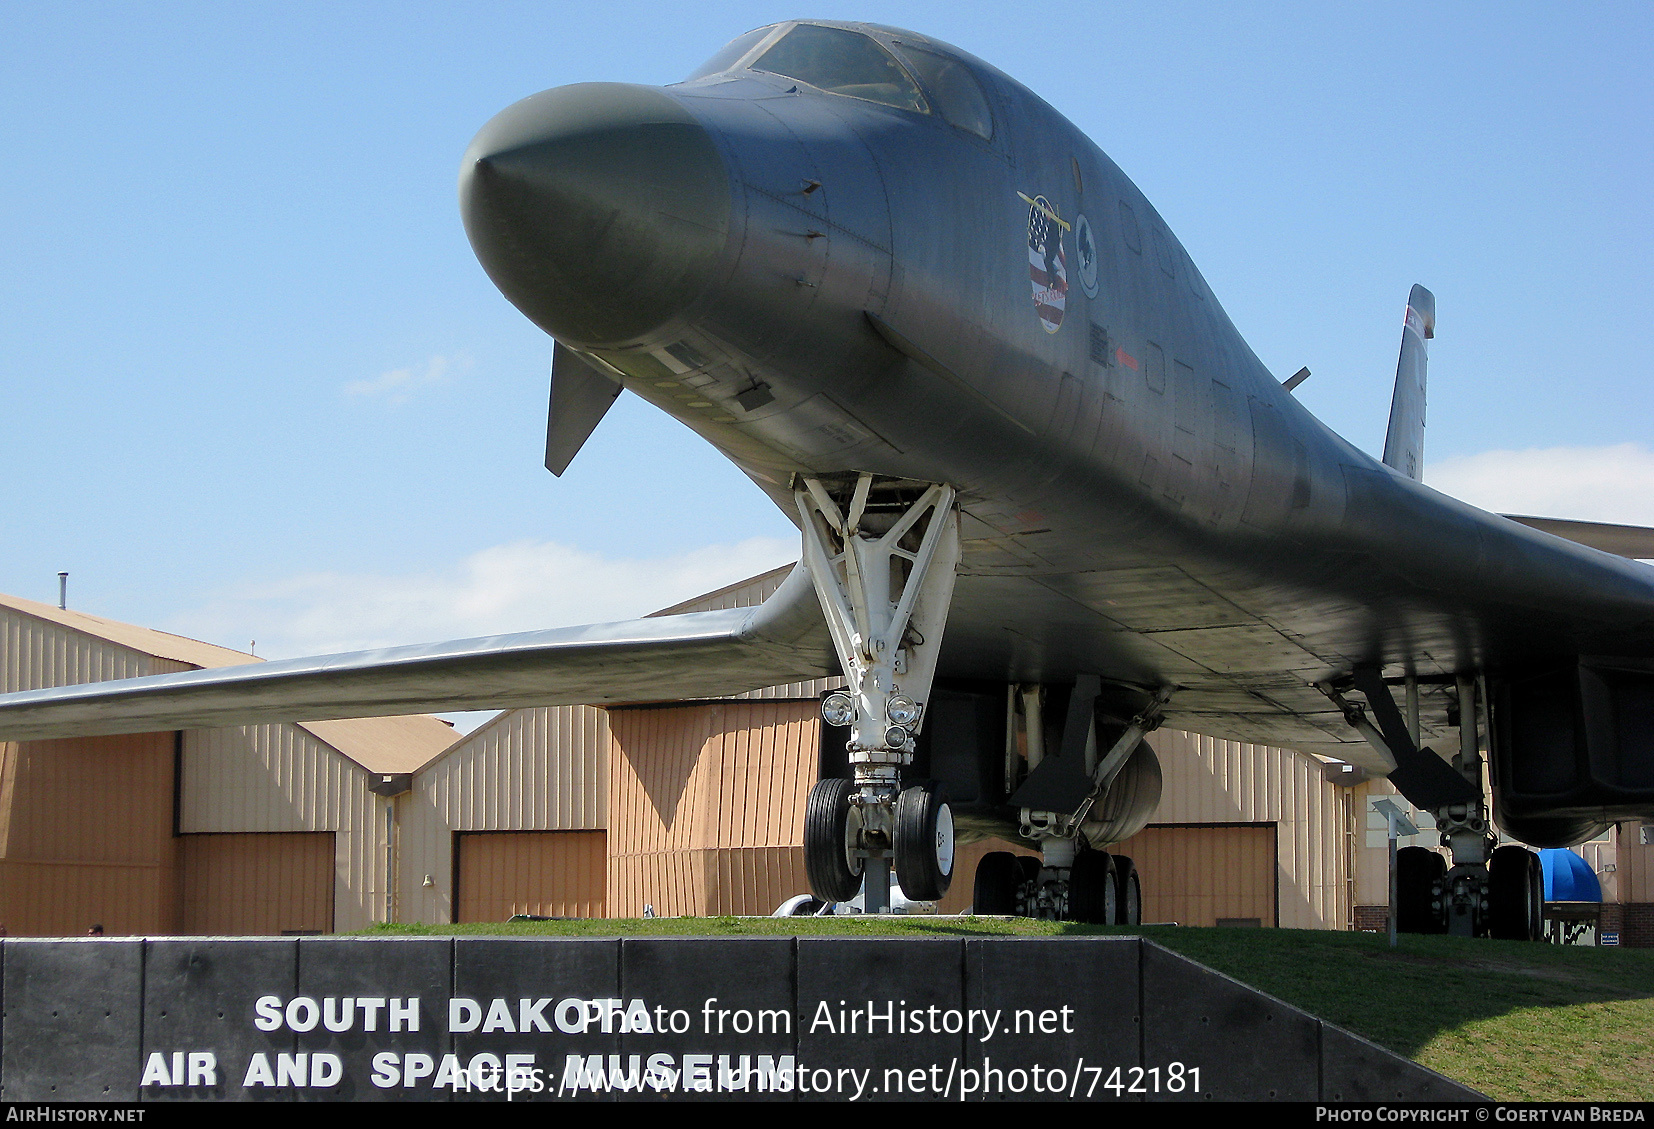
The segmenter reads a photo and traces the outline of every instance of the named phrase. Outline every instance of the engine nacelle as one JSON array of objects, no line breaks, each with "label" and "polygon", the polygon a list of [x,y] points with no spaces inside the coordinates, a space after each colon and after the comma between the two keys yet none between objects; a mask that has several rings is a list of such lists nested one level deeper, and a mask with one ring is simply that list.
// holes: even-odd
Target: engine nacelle
[{"label": "engine nacelle", "polygon": [[1628,818],[1654,819],[1654,664],[1648,660],[1584,657],[1571,664],[1506,679],[1495,685],[1492,704],[1491,767],[1496,823],[1509,834],[1536,847],[1567,847],[1593,837],[1615,821]]},{"label": "engine nacelle", "polygon": [[1159,759],[1145,739],[1139,743],[1104,795],[1095,803],[1083,828],[1083,834],[1093,848],[1102,849],[1131,837],[1143,829],[1158,808],[1162,791],[1162,774]]}]

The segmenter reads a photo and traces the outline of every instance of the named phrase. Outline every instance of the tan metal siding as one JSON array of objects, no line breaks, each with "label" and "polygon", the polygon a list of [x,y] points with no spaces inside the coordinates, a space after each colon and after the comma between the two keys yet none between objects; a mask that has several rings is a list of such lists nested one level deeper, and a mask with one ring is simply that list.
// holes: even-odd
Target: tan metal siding
[{"label": "tan metal siding", "polygon": [[1623,903],[1654,904],[1654,845],[1645,846],[1640,843],[1641,828],[1648,825],[1637,821],[1626,821],[1619,826],[1616,856],[1618,898]]},{"label": "tan metal siding", "polygon": [[516,914],[557,917],[604,917],[606,869],[605,833],[601,831],[544,831],[536,832],[461,832],[457,837],[456,922],[503,921]]},{"label": "tan metal siding", "polygon": [[334,834],[323,832],[301,833],[197,834],[183,836],[183,933],[211,935],[276,935],[286,931],[334,931]]},{"label": "tan metal siding", "polygon": [[1143,895],[1143,922],[1171,922],[1195,926],[1213,926],[1223,919],[1258,919],[1263,926],[1277,925],[1277,883],[1275,826],[1220,825],[1209,827],[1174,827],[1152,826],[1115,848],[1114,853],[1132,858],[1139,871]]},{"label": "tan metal siding", "polygon": [[[732,609],[758,606],[776,591],[793,569],[789,565],[653,614],[658,615]],[[841,676],[762,688],[734,696],[738,700],[755,700],[797,698],[817,698],[828,690],[842,687],[846,682]]]},{"label": "tan metal siding", "polygon": [[446,827],[454,831],[603,829],[606,811],[604,770],[608,739],[608,717],[606,711],[585,705],[510,711],[485,726],[421,773],[419,788]]},{"label": "tan metal siding", "polygon": [[172,831],[174,737],[164,733],[0,744],[0,922],[12,936],[83,935],[94,923],[103,925],[106,933],[168,932],[178,927],[176,843]]},{"label": "tan metal siding", "polygon": [[1165,770],[1162,803],[1154,817],[1154,823],[1274,823],[1279,825],[1280,925],[1291,928],[1346,928],[1349,920],[1348,849],[1342,790],[1325,780],[1317,762],[1288,750],[1161,729],[1151,739]]},{"label": "tan metal siding", "polygon": [[366,771],[305,730],[289,723],[222,729],[185,732],[179,829],[186,833],[251,833],[332,832],[337,854],[333,918],[340,930],[360,929],[387,918],[389,802],[367,791],[370,780]]},{"label": "tan metal siding", "polygon": [[0,607],[0,692],[8,693],[196,669],[185,663],[152,657],[141,652]]},{"label": "tan metal siding", "polygon": [[801,867],[802,815],[808,789],[814,778],[819,722],[815,701],[768,700],[611,711],[609,909],[612,916],[637,916],[648,903],[661,915],[769,913],[786,897],[807,890]]},{"label": "tan metal siding", "polygon": [[416,775],[412,794],[404,799],[400,832],[401,867],[399,893],[400,920],[434,922],[453,921],[453,832],[602,830],[607,817],[607,770],[609,720],[607,712],[587,705],[509,711],[495,718]]}]

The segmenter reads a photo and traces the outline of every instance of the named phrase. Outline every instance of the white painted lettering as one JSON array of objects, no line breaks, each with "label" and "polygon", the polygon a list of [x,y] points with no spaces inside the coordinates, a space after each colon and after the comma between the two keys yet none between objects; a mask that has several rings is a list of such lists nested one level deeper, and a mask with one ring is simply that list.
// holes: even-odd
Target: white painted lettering
[{"label": "white painted lettering", "polygon": [[339,1082],[343,1074],[343,1065],[341,1057],[336,1054],[328,1052],[316,1052],[311,1055],[309,1086],[315,1088],[324,1088],[333,1086]]},{"label": "white painted lettering", "polygon": [[288,1028],[296,1032],[307,1032],[315,1028],[320,1019],[320,1008],[313,998],[300,996],[290,1000],[287,1005],[285,1015]]},{"label": "white painted lettering", "polygon": [[520,999],[519,1018],[517,1030],[523,1033],[534,1031],[550,1033],[551,1028],[544,1018],[544,1009],[553,1001],[547,997],[536,1000]]},{"label": "white painted lettering", "polygon": [[403,1031],[405,1022],[407,1032],[419,1032],[418,997],[412,997],[405,1000],[393,998],[389,1001],[389,1030],[393,1032]]},{"label": "white painted lettering", "polygon": [[414,1085],[421,1078],[431,1076],[435,1067],[435,1062],[429,1055],[421,1053],[410,1053],[403,1058],[403,1084],[404,1088]]},{"label": "white painted lettering", "polygon": [[333,1032],[344,1032],[351,1030],[355,1020],[355,999],[350,997],[340,999],[333,997],[326,997],[323,1002],[323,1024],[326,1029]]},{"label": "white painted lettering", "polygon": [[267,995],[256,1000],[254,1024],[258,1030],[267,1032],[277,1030],[282,1024],[281,1000],[279,996]]},{"label": "white painted lettering", "polygon": [[151,1053],[146,1063],[140,1082],[140,1087],[157,1086],[170,1086],[174,1084],[166,1056],[161,1052],[157,1051]]},{"label": "white painted lettering", "polygon": [[450,1000],[448,1028],[450,1032],[467,1033],[475,1031],[480,1024],[483,1010],[475,1000],[457,997]]},{"label": "white painted lettering", "polygon": [[266,1054],[262,1052],[257,1052],[251,1058],[242,1084],[244,1088],[255,1086],[273,1087],[277,1084]]},{"label": "white painted lettering", "polygon": [[491,1001],[486,1018],[482,1026],[482,1032],[487,1033],[502,1031],[515,1033],[516,1029],[507,1000],[496,998]]}]

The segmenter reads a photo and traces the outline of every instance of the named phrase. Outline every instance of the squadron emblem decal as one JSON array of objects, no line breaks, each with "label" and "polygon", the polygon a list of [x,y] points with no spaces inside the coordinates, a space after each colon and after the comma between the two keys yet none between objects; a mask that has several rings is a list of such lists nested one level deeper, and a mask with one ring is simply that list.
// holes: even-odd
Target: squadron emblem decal
[{"label": "squadron emblem decal", "polygon": [[1028,228],[1029,268],[1033,301],[1044,331],[1055,334],[1059,329],[1064,315],[1068,285],[1066,262],[1061,235],[1071,227],[1061,218],[1043,195],[1032,198],[1019,192],[1019,197],[1030,205]]}]

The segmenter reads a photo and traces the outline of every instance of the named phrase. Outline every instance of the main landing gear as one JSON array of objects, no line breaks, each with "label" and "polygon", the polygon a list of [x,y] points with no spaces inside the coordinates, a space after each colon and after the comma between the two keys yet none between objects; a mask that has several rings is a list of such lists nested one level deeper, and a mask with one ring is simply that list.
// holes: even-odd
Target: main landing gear
[{"label": "main landing gear", "polygon": [[911,765],[930,690],[960,553],[954,489],[947,486],[862,476],[834,485],[809,477],[795,483],[795,497],[803,523],[804,555],[849,686],[823,699],[824,721],[851,729],[847,747],[854,779],[830,778],[819,781],[811,792],[804,821],[806,866],[813,892],[824,900],[846,901],[863,887],[866,912],[888,910],[891,864],[904,894],[911,900],[938,900],[950,887],[954,861],[954,823],[943,789],[934,782],[903,784],[902,769]]},{"label": "main landing gear", "polygon": [[1007,728],[1007,764],[1016,761],[1011,744],[1020,728],[1029,773],[1009,799],[1021,808],[1019,836],[1040,845],[1040,860],[1000,852],[986,856],[978,868],[974,893],[974,911],[1109,925],[1141,925],[1142,885],[1132,859],[1095,848],[1128,839],[1143,827],[1160,800],[1159,763],[1143,737],[1157,727],[1174,688],[1167,686],[1152,696],[1139,714],[1121,728],[1116,721],[1099,729],[1097,707],[1101,687],[1095,675],[1080,675],[1070,693],[1060,749],[1048,757],[1045,747],[1041,687],[1013,687],[1007,707],[1015,714]]},{"label": "main landing gear", "polygon": [[[1404,847],[1396,852],[1396,927],[1399,932],[1538,941],[1543,934],[1543,875],[1538,855],[1519,845],[1500,846],[1489,821],[1483,795],[1483,762],[1478,734],[1479,718],[1485,731],[1485,697],[1470,676],[1455,680],[1461,748],[1452,765],[1468,784],[1474,800],[1436,804],[1433,808],[1441,844],[1451,852],[1451,865],[1441,854],[1423,847]],[[1416,689],[1409,683],[1409,726],[1416,735]],[[1364,717],[1360,707],[1350,707],[1345,717],[1359,729]],[[1382,684],[1370,684],[1366,691],[1371,706],[1373,697],[1389,694]],[[1381,751],[1389,744],[1379,734],[1365,734]],[[1417,805],[1429,807],[1428,800],[1410,797]]]},{"label": "main landing gear", "polygon": [[1088,849],[1075,853],[1067,867],[1042,865],[1042,860],[997,851],[984,856],[977,868],[974,892],[974,912],[983,915],[1009,915],[1107,925],[1141,925],[1141,883],[1131,858]]}]

